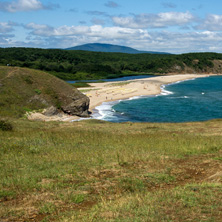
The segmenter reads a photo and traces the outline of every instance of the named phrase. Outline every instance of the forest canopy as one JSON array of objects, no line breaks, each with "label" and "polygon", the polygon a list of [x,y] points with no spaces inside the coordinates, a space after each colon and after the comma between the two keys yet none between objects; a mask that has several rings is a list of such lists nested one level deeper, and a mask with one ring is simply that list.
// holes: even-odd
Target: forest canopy
[{"label": "forest canopy", "polygon": [[67,80],[97,79],[112,78],[129,75],[142,74],[163,74],[179,72],[183,73],[189,68],[194,73],[205,73],[214,67],[214,60],[222,60],[222,54],[214,53],[191,53],[178,55],[166,54],[137,54],[115,53],[94,52],[84,51],[65,50],[55,49],[22,48],[0,48],[0,65],[7,66],[5,65],[12,66],[26,67],[46,71],[62,79]]}]

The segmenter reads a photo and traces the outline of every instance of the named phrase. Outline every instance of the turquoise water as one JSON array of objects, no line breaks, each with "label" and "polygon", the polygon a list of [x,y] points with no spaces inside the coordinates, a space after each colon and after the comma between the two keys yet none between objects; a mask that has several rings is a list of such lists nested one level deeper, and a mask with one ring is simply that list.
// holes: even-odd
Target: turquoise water
[{"label": "turquoise water", "polygon": [[143,97],[109,103],[104,103],[98,107],[98,114],[97,118],[113,122],[124,122],[128,121],[135,122],[180,122],[201,121],[219,118],[222,118],[222,76],[210,76],[212,77],[201,78],[190,80],[168,85],[162,87],[162,93],[156,96]]}]

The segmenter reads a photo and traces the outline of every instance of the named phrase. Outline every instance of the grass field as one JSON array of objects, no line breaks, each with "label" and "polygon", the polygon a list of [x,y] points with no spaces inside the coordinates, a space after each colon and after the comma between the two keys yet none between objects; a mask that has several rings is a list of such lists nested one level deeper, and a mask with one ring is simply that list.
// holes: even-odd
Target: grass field
[{"label": "grass field", "polygon": [[163,124],[145,123],[121,123],[117,124],[93,120],[69,123],[51,122],[33,122],[25,120],[18,120],[8,119],[14,129],[6,131],[0,131],[0,221],[94,221],[213,221],[222,221],[222,120],[216,120],[198,123]]}]

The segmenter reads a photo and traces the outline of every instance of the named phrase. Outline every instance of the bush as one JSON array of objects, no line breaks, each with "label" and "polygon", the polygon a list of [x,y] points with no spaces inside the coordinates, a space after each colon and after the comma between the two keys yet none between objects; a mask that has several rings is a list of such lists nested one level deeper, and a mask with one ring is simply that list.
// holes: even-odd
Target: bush
[{"label": "bush", "polygon": [[37,89],[35,89],[35,93],[39,95],[41,94],[41,90]]},{"label": "bush", "polygon": [[5,131],[12,131],[13,127],[12,124],[4,120],[0,120],[0,130]]},{"label": "bush", "polygon": [[84,82],[78,82],[70,84],[76,88],[86,87],[90,87],[90,85],[88,83]]}]

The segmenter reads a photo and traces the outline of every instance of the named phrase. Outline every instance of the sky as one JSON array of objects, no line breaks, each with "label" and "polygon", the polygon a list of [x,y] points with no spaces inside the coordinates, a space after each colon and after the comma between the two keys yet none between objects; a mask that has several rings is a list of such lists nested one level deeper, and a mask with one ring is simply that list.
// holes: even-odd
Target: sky
[{"label": "sky", "polygon": [[127,0],[116,0],[112,1],[102,0],[0,0],[0,47],[24,47],[47,48],[66,48],[89,43],[104,43],[127,46],[140,50],[151,51],[158,51],[178,54],[192,52],[215,52],[222,53],[222,0]]}]

